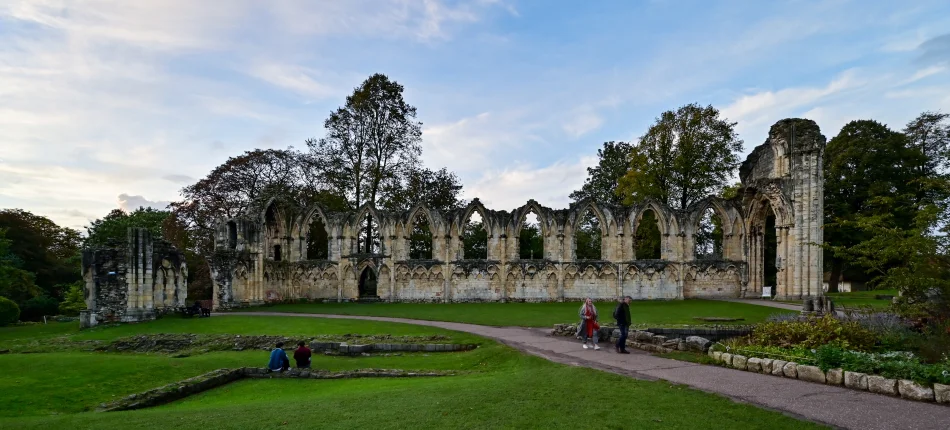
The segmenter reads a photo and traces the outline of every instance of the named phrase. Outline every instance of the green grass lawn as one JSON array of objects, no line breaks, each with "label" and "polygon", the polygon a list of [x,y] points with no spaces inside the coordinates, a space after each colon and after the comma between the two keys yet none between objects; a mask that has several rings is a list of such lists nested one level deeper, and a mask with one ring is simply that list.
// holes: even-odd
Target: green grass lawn
[{"label": "green grass lawn", "polygon": [[[288,304],[246,308],[240,311],[380,316],[468,323],[497,326],[551,327],[555,324],[573,322],[578,319],[579,302],[558,303],[444,303],[433,304],[415,303],[322,303]],[[694,317],[744,318],[731,324],[747,324],[760,322],[773,313],[792,312],[758,305],[708,300],[680,300],[676,301],[635,301],[630,303],[632,320],[635,325],[654,326],[692,324],[704,324]],[[616,302],[597,302],[601,322],[613,323],[611,315]]]},{"label": "green grass lawn", "polygon": [[99,328],[78,334],[73,324],[4,328],[0,333],[2,342],[23,342],[35,334],[37,343],[77,338],[110,340],[139,333],[210,333],[287,335],[352,334],[447,335],[452,342],[479,343],[479,348],[468,352],[347,357],[316,355],[312,364],[318,369],[341,370],[380,368],[415,370],[455,370],[457,376],[411,379],[294,380],[244,380],[161,407],[135,411],[108,413],[89,412],[99,404],[223,367],[263,366],[267,359],[267,351],[215,352],[179,358],[155,354],[68,352],[0,355],[0,428],[187,428],[500,428],[741,428],[804,429],[818,426],[721,397],[666,383],[642,381],[585,368],[557,364],[519,352],[489,340],[462,333],[418,326],[367,321],[294,317],[232,317],[201,319],[166,318],[154,322]]},{"label": "green grass lawn", "polygon": [[[245,380],[164,406],[146,410],[109,413],[62,413],[49,415],[47,410],[33,409],[34,416],[0,418],[0,427],[28,429],[69,428],[120,428],[124,429],[165,428],[201,429],[216,428],[502,428],[667,428],[678,429],[717,428],[806,429],[819,427],[780,414],[664,382],[639,381],[599,371],[555,364],[500,347],[503,362],[483,372],[443,378],[406,379],[304,380]],[[116,389],[112,386],[90,385],[89,390],[102,391]],[[144,375],[167,370],[143,368],[139,374]],[[58,385],[74,385],[73,378],[65,378]],[[103,368],[111,368],[114,363],[110,360],[103,363]],[[48,392],[56,388],[44,386],[36,388]]]},{"label": "green grass lawn", "polygon": [[876,309],[883,309],[888,307],[891,303],[891,299],[875,299],[875,295],[884,295],[897,296],[897,290],[873,290],[871,291],[864,291],[841,293],[828,293],[826,294],[836,305],[850,307],[858,307],[869,306]]}]

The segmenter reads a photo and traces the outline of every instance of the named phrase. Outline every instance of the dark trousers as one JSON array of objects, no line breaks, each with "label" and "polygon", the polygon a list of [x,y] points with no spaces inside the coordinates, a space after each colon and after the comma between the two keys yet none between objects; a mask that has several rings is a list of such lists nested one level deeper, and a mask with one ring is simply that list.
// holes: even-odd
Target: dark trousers
[{"label": "dark trousers", "polygon": [[622,325],[618,327],[620,331],[620,336],[615,346],[622,351],[626,350],[626,341],[628,336],[628,332],[629,326]]}]

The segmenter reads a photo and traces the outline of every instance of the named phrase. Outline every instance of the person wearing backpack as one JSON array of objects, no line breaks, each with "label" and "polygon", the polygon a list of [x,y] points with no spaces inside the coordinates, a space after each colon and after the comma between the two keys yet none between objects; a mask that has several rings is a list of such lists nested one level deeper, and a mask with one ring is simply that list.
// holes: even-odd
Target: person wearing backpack
[{"label": "person wearing backpack", "polygon": [[631,324],[631,318],[629,304],[631,297],[629,296],[624,296],[618,304],[614,311],[613,316],[617,323],[620,332],[620,336],[615,346],[616,352],[622,354],[630,354],[626,349],[626,343],[629,327]]}]

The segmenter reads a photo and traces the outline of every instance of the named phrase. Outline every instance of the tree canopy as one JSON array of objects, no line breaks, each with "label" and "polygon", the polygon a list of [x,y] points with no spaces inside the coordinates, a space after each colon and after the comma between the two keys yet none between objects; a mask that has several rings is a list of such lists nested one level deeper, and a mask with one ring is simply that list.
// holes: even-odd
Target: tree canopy
[{"label": "tree canopy", "polygon": [[619,182],[628,172],[631,166],[630,159],[634,146],[625,142],[617,142],[611,141],[604,143],[603,148],[598,149],[598,165],[587,168],[588,176],[580,190],[573,191],[569,197],[576,202],[585,199],[591,199],[599,202],[621,206],[624,199],[618,188]]},{"label": "tree canopy", "polygon": [[0,229],[6,230],[5,237],[8,242],[8,253],[13,255],[20,262],[18,268],[34,275],[35,285],[45,294],[55,298],[61,298],[65,292],[66,285],[79,279],[79,251],[82,239],[78,230],[60,226],[49,219],[20,209],[0,209]]},{"label": "tree canopy", "polygon": [[742,149],[742,142],[734,131],[735,124],[719,117],[719,111],[711,106],[703,107],[697,104],[688,104],[674,111],[665,111],[633,147],[630,156],[630,169],[620,182],[619,192],[624,196],[624,202],[630,204],[652,199],[662,202],[675,209],[683,209],[705,197],[719,192],[729,181],[739,163],[738,155]]},{"label": "tree canopy", "polygon": [[114,209],[104,217],[93,221],[86,227],[87,235],[83,245],[88,248],[103,247],[112,244],[124,244],[127,239],[127,232],[129,228],[146,228],[155,239],[163,238],[162,227],[164,220],[170,216],[170,211],[160,210],[149,207],[140,207],[131,212],[126,212],[121,209]]},{"label": "tree canopy", "polygon": [[336,190],[341,190],[351,208],[355,208],[364,202],[380,203],[383,188],[398,189],[405,176],[418,168],[421,151],[421,122],[416,121],[416,108],[408,104],[403,97],[403,86],[383,75],[378,73],[369,77],[347,97],[344,105],[331,113],[324,123],[326,134],[322,139],[311,139],[306,142],[311,151],[312,159],[325,180]]}]

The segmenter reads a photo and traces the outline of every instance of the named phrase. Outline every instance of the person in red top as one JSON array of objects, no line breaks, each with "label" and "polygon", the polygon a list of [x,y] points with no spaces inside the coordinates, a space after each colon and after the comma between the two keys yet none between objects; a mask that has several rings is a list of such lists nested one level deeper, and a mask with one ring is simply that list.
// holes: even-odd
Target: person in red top
[{"label": "person in red top", "polygon": [[307,347],[303,341],[298,342],[298,348],[294,352],[293,356],[296,363],[296,368],[311,368],[311,358],[312,354],[310,349]]},{"label": "person in red top", "polygon": [[597,310],[593,303],[591,298],[587,298],[580,308],[579,315],[581,322],[578,327],[578,337],[582,337],[584,341],[583,348],[588,350],[588,341],[592,340],[593,350],[599,350],[598,341],[599,327]]}]

